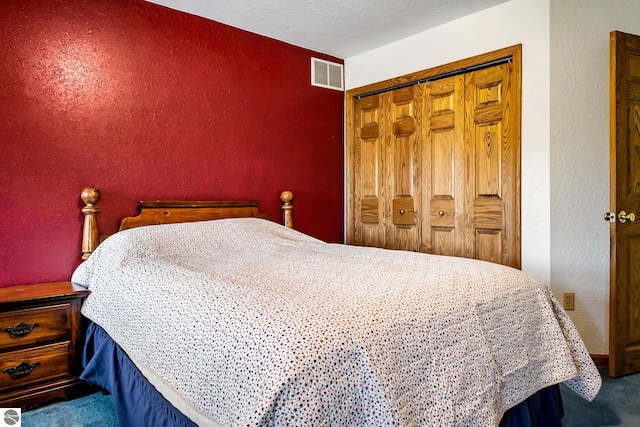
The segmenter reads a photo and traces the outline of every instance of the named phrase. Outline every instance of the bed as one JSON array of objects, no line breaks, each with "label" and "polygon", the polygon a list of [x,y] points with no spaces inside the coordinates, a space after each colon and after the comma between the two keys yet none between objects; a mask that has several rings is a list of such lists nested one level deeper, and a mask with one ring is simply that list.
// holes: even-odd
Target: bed
[{"label": "bed", "polygon": [[557,385],[562,382],[589,401],[596,397],[602,380],[573,324],[546,286],[515,269],[476,260],[326,243],[293,230],[291,192],[282,193],[284,226],[271,221],[258,211],[257,202],[142,202],[140,216],[123,220],[122,230],[100,243],[96,218],[99,193],[91,188],[83,191],[85,222],[83,241],[84,261],[74,273],[71,281],[92,291],[81,310],[89,322],[82,378],[113,393],[120,425],[302,426],[517,425],[561,426],[562,404]]}]

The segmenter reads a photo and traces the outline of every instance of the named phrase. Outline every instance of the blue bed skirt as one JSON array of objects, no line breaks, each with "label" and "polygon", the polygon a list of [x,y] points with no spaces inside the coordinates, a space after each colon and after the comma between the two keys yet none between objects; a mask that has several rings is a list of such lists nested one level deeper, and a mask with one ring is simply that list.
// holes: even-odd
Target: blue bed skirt
[{"label": "blue bed skirt", "polygon": [[[84,370],[80,378],[93,385],[98,385],[113,395],[117,418],[121,427],[165,426],[171,427],[196,425],[176,409],[152,386],[134,365],[126,354],[101,327],[91,322],[88,326],[83,356]],[[564,411],[558,384],[538,392],[525,401],[506,412],[500,424],[501,427],[562,427],[561,420]]]},{"label": "blue bed skirt", "polygon": [[121,427],[168,426],[166,427],[194,426],[196,425],[176,409],[150,384],[120,347],[111,338],[103,329],[91,321],[88,326],[83,356],[83,361],[84,370],[80,378],[93,385],[98,385],[112,394],[118,422]]}]

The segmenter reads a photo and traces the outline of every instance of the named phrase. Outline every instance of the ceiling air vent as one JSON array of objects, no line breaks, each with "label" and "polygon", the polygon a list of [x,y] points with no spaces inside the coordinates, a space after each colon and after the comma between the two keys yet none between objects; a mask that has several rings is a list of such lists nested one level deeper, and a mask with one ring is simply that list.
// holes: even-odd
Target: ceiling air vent
[{"label": "ceiling air vent", "polygon": [[333,89],[342,91],[344,90],[343,75],[343,65],[341,64],[331,62],[311,57],[311,84],[315,86]]}]

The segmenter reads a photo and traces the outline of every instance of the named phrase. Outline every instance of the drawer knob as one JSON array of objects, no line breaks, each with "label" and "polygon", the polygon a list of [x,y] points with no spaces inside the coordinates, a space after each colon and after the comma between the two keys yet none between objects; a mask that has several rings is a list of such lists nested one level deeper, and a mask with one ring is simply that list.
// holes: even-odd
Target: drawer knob
[{"label": "drawer knob", "polygon": [[34,328],[38,326],[38,323],[27,324],[20,322],[14,326],[7,327],[3,328],[3,332],[6,332],[13,336],[24,336],[29,334]]},{"label": "drawer knob", "polygon": [[5,368],[3,372],[7,373],[13,377],[18,378],[24,377],[30,374],[36,367],[40,365],[40,362],[29,363],[23,362],[19,362],[15,367]]}]

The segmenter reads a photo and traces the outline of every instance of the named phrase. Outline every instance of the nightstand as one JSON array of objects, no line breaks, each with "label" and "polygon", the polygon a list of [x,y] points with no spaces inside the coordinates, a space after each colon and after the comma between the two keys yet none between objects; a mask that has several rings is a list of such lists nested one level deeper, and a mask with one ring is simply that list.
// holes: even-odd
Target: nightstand
[{"label": "nightstand", "polygon": [[89,388],[84,382],[78,379],[81,369],[82,337],[80,312],[82,301],[88,296],[89,291],[67,282],[53,282],[0,288],[0,407],[17,407],[27,409],[54,398],[69,399],[85,393]]}]

